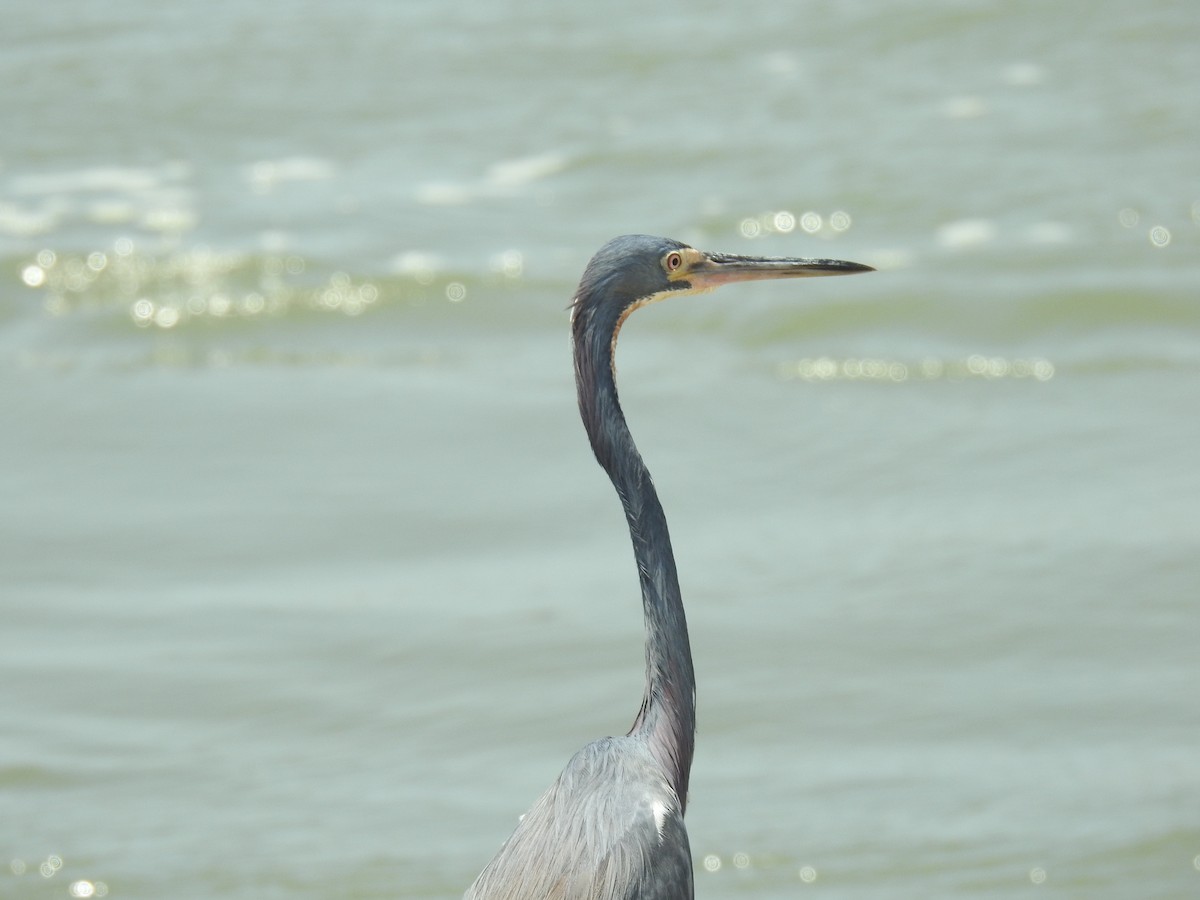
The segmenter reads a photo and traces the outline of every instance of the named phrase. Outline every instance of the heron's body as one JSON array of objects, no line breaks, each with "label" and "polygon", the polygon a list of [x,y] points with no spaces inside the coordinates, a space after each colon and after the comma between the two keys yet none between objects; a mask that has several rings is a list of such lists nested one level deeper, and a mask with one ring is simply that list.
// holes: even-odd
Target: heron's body
[{"label": "heron's body", "polygon": [[635,897],[647,900],[676,900],[693,897],[691,859],[680,801],[643,739],[631,736],[605,738],[586,745],[568,763],[557,780],[525,814],[500,852],[465,896],[493,900],[529,900],[533,898],[593,898],[597,900],[624,900]]},{"label": "heron's body", "polygon": [[646,686],[641,708],[628,735],[597,740],[576,753],[550,788],[521,819],[512,835],[468,890],[463,900],[691,900],[693,894],[691,858],[684,818],[695,731],[695,681],[685,616],[665,515],[648,472],[630,434],[618,400],[613,357],[617,336],[627,315],[640,306],[667,297],[707,290],[729,281],[869,271],[869,267],[829,260],[777,260],[702,253],[675,240],[632,234],[609,241],[589,262],[573,301],[572,336],[580,413],[597,460],[608,474],[625,511],[640,580],[646,629]]}]

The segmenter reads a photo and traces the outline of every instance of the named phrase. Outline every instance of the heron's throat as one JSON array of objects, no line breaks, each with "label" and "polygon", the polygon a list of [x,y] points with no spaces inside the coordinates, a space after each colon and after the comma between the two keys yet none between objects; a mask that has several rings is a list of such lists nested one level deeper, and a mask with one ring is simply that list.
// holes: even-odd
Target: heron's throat
[{"label": "heron's throat", "polygon": [[609,350],[610,364],[615,374],[615,357],[617,341],[622,327],[629,316],[635,311],[645,306],[673,297],[707,293],[713,290],[715,286],[692,286],[685,282],[672,288],[656,292],[633,301],[621,311],[613,328]]}]

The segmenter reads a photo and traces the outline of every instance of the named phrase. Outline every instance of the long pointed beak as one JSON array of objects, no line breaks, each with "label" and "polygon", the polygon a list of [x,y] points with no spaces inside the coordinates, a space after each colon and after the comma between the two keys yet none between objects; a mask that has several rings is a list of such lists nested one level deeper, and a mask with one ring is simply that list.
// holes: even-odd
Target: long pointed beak
[{"label": "long pointed beak", "polygon": [[754,257],[706,252],[690,269],[684,277],[696,287],[709,288],[737,281],[842,275],[874,271],[872,267],[852,262],[827,259],[781,258]]}]

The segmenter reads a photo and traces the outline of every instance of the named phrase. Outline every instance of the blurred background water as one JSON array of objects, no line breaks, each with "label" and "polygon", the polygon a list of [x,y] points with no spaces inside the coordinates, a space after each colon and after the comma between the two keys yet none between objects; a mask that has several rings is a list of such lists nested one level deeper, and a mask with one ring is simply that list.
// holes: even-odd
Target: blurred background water
[{"label": "blurred background water", "polygon": [[63,2],[4,6],[0,151],[0,617],[0,897],[457,897],[579,745],[627,729],[641,697],[641,613],[622,515],[576,418],[564,310],[588,256],[613,234],[646,230],[719,251],[843,257],[879,267],[870,277],[744,286],[643,311],[623,332],[622,397],[671,519],[699,673],[700,725],[689,818],[700,896],[1181,898],[1200,895],[1198,390],[1200,386],[1200,15],[1192,3],[809,2],[801,4],[321,3]]}]

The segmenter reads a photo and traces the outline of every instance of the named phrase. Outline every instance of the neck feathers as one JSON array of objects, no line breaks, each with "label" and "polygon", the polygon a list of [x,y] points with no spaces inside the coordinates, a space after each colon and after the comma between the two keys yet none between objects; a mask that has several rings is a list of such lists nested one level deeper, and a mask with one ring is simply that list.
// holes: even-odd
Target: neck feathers
[{"label": "neck feathers", "polygon": [[646,736],[652,751],[673,782],[681,807],[686,804],[688,780],[694,744],[695,718],[695,680],[683,604],[665,515],[648,471],[636,447],[619,404],[612,362],[617,333],[626,314],[618,313],[606,319],[600,308],[576,308],[572,319],[576,378],[581,415],[596,458],[609,476],[622,502],[630,531],[641,586],[646,626],[646,686],[642,706],[630,733]]}]

